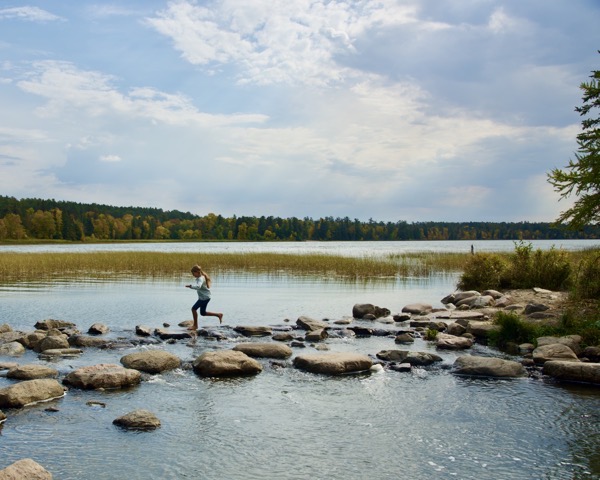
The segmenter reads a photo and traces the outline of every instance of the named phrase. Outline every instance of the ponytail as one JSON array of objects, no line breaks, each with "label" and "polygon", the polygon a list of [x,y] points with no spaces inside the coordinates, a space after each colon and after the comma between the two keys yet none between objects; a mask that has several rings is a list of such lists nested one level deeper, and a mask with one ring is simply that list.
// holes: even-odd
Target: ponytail
[{"label": "ponytail", "polygon": [[193,266],[191,270],[193,272],[191,273],[198,272],[203,276],[205,277],[206,284],[207,288],[210,288],[212,282],[210,277],[207,273],[202,270],[201,266],[197,264]]}]

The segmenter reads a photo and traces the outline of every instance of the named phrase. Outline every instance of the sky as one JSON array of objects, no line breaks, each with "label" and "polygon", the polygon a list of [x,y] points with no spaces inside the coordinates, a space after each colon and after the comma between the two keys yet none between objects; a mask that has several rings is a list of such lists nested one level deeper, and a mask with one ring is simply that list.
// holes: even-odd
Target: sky
[{"label": "sky", "polygon": [[220,0],[18,1],[0,1],[0,194],[7,196],[179,210],[200,215],[306,217],[347,217],[364,221],[550,222],[571,205],[572,199],[561,200],[546,179],[552,168],[564,168],[575,153],[582,120],[574,109],[581,104],[580,84],[600,67],[600,2],[596,0],[353,0]]}]

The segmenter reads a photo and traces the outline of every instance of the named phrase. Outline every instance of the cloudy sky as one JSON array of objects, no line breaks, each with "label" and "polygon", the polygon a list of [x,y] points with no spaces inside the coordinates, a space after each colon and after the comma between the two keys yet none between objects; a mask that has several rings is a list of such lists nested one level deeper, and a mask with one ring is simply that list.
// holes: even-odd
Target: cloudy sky
[{"label": "cloudy sky", "polygon": [[216,0],[22,1],[0,2],[0,194],[122,206],[142,206],[204,214],[306,217],[334,216],[387,221],[551,221],[570,204],[558,199],[545,177],[552,168],[565,166],[575,150],[581,120],[573,108],[581,104],[579,84],[600,67],[599,0],[454,0]]}]

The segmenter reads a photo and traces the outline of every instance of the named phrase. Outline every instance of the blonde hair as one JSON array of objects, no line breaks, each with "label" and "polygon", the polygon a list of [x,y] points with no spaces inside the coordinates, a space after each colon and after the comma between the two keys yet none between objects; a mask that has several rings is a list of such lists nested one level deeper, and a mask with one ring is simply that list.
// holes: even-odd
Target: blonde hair
[{"label": "blonde hair", "polygon": [[192,267],[191,272],[194,273],[194,272],[198,272],[203,276],[205,277],[206,281],[206,285],[209,289],[211,286],[211,279],[209,275],[205,272],[202,269],[200,265],[197,264]]}]

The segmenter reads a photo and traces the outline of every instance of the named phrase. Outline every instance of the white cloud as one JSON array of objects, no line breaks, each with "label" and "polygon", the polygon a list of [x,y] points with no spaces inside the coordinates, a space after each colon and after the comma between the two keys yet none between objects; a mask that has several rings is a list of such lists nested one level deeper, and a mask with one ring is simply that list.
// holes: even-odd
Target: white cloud
[{"label": "white cloud", "polygon": [[121,162],[122,158],[118,155],[112,154],[107,154],[109,155],[104,155],[100,156],[100,161],[105,162],[111,163],[116,162]]},{"label": "white cloud", "polygon": [[13,7],[0,9],[0,20],[7,19],[5,20],[17,19],[34,22],[42,23],[56,21],[64,21],[65,19],[59,16],[53,14],[47,11],[34,6],[25,6],[21,7]]}]

